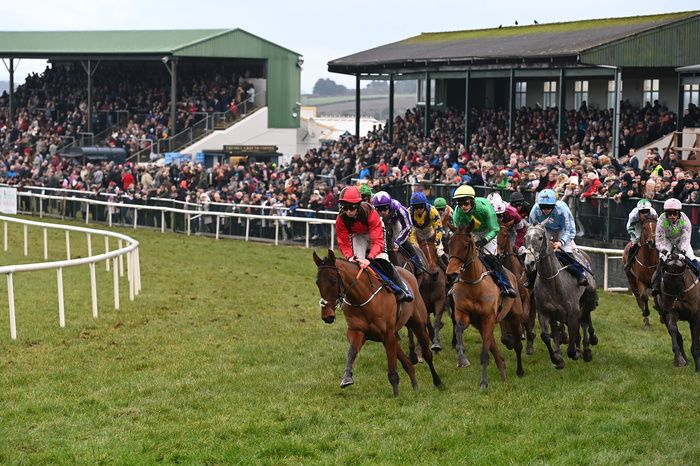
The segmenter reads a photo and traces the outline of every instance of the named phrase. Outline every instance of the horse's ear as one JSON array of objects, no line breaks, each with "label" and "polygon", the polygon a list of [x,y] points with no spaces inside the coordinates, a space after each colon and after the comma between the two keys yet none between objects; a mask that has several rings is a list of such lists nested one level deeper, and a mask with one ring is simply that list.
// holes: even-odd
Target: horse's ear
[{"label": "horse's ear", "polygon": [[314,250],[313,255],[314,262],[315,262],[317,266],[320,266],[322,263],[322,259],[318,256],[316,252]]},{"label": "horse's ear", "polygon": [[331,263],[335,263],[336,258],[335,254],[333,250],[329,249],[328,252],[328,258],[330,259]]}]

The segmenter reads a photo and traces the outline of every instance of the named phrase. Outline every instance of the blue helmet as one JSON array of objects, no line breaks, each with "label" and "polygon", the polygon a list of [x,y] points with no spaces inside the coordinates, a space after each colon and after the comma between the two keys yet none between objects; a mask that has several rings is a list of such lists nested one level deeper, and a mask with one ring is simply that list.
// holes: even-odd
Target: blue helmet
[{"label": "blue helmet", "polygon": [[541,191],[537,197],[537,202],[539,205],[554,206],[557,201],[557,196],[554,190],[550,189],[546,189]]},{"label": "blue helmet", "polygon": [[427,198],[423,192],[415,192],[411,197],[410,201],[410,205],[414,206],[415,205],[423,205],[427,204]]},{"label": "blue helmet", "polygon": [[390,204],[392,200],[391,196],[386,192],[384,191],[379,191],[373,196],[372,200],[372,204],[376,207],[388,205],[390,205]]}]

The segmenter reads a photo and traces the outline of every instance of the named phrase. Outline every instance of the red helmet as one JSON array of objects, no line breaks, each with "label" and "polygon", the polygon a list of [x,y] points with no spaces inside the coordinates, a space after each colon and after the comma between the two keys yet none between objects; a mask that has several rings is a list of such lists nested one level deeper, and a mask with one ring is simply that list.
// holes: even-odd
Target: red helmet
[{"label": "red helmet", "polygon": [[341,191],[339,201],[342,203],[355,204],[359,204],[362,200],[360,193],[357,187],[353,186],[348,186]]}]

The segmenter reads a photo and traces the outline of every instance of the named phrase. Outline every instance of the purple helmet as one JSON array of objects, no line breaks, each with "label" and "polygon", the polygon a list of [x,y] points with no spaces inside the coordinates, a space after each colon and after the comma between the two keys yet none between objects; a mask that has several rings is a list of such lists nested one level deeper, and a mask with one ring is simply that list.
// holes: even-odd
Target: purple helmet
[{"label": "purple helmet", "polygon": [[390,205],[392,200],[391,196],[387,192],[383,191],[379,191],[373,196],[372,200],[372,204],[376,207]]}]

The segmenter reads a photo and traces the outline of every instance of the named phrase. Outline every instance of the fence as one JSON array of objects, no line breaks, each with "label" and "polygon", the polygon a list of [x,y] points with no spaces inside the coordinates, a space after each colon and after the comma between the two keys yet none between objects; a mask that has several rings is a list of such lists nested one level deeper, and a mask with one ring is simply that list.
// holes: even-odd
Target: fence
[{"label": "fence", "polygon": [[[114,306],[116,311],[120,308],[119,295],[119,276],[124,277],[125,261],[129,290],[129,297],[132,302],[141,290],[141,280],[139,250],[139,243],[128,236],[113,232],[56,224],[37,222],[6,216],[0,216],[4,226],[4,251],[8,251],[8,223],[23,224],[23,239],[24,255],[28,257],[28,226],[43,228],[43,250],[44,260],[48,260],[48,242],[47,229],[57,229],[65,231],[67,260],[16,265],[9,265],[0,267],[0,274],[7,274],[7,283],[9,312],[10,336],[14,341],[17,337],[14,291],[14,274],[24,272],[52,269],[57,269],[59,324],[61,328],[65,327],[65,312],[63,290],[63,268],[88,264],[90,274],[91,300],[93,318],[98,318],[96,274],[95,269],[97,263],[104,261],[106,270],[110,272],[110,260],[113,277]],[[86,234],[88,253],[87,257],[71,259],[71,232]],[[102,235],[104,239],[105,253],[96,255],[92,255],[92,235]],[[116,250],[110,251],[109,238],[116,238],[119,246]]]}]

